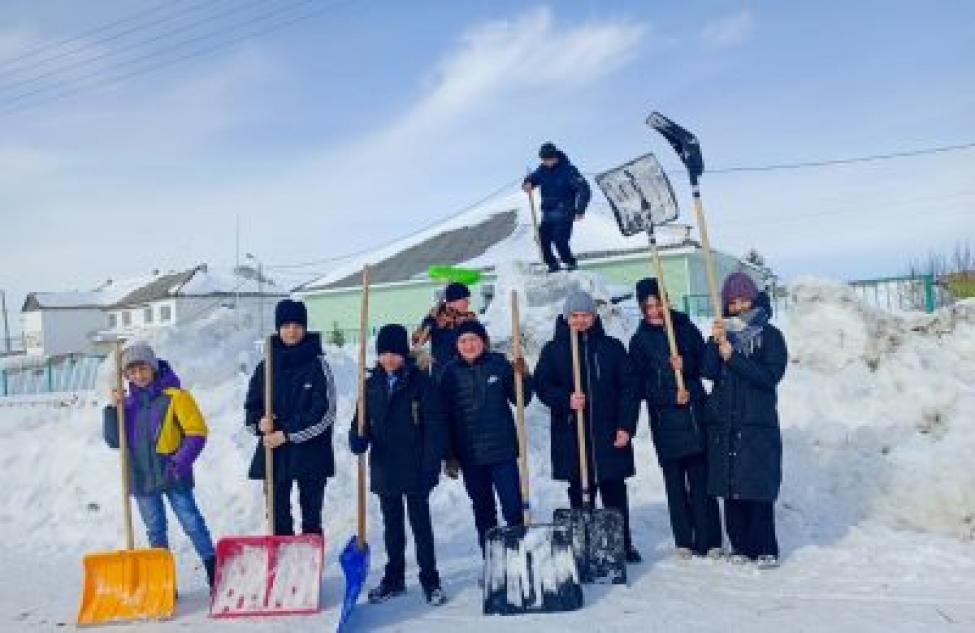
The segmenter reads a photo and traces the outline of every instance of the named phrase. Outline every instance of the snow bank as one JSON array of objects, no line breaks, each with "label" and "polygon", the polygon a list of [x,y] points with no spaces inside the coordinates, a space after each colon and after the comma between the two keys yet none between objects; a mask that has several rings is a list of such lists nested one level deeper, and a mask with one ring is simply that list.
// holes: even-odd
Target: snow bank
[{"label": "snow bank", "polygon": [[[794,310],[777,318],[791,347],[792,361],[779,393],[785,443],[785,479],[778,518],[785,551],[811,545],[828,545],[862,522],[971,539],[975,534],[975,468],[970,467],[975,444],[975,303],[961,304],[932,315],[891,315],[863,306],[844,285],[806,278],[793,286]],[[59,550],[82,552],[122,545],[118,459],[101,441],[101,397],[110,383],[110,367],[104,366],[97,395],[63,407],[0,407],[0,465],[8,480],[0,490],[0,527],[9,545],[39,552]],[[197,468],[197,494],[214,536],[261,534],[264,526],[260,485],[245,478],[255,441],[242,427],[242,404],[248,376],[259,358],[252,331],[237,330],[232,314],[220,312],[203,321],[162,331],[153,342],[162,357],[168,358],[197,398],[212,431]],[[534,361],[542,344],[551,337],[553,322],[568,288],[582,287],[604,301],[610,298],[604,282],[597,275],[578,273],[538,277],[513,264],[500,271],[496,299],[485,316],[493,339],[500,348],[510,347],[509,289],[518,290],[527,355]],[[355,463],[347,448],[346,435],[355,399],[355,362],[349,351],[328,350],[340,392],[335,443],[338,476],[327,484],[325,517],[328,550],[336,548],[354,532]],[[533,510],[541,521],[565,503],[564,486],[550,481],[547,409],[534,401],[527,411]],[[437,539],[455,555],[477,552],[469,503],[459,482],[443,482],[431,498]],[[663,492],[644,421],[636,439],[640,474],[631,483],[633,506],[662,502]],[[600,306],[609,332],[626,339],[636,325],[626,312],[608,302]],[[369,503],[372,540],[381,540],[377,504]],[[174,548],[188,554],[189,544],[177,529],[170,530]]]}]

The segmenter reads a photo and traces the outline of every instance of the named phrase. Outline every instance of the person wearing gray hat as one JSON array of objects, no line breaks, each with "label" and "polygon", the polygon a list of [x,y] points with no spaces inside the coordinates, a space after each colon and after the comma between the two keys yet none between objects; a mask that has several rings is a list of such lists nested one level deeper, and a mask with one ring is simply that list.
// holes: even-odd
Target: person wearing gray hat
[{"label": "person wearing gray hat", "polygon": [[130,366],[142,363],[149,366],[154,371],[159,371],[159,362],[154,351],[147,342],[139,340],[133,340],[125,345],[122,351],[122,368],[127,370]]},{"label": "person wearing gray hat", "polygon": [[[584,411],[589,482],[585,483],[594,500],[597,491],[604,507],[618,509],[623,516],[625,559],[631,563],[641,562],[641,556],[633,545],[629,523],[629,511],[625,479],[635,475],[634,453],[631,439],[636,431],[640,400],[637,381],[626,350],[621,341],[605,333],[592,295],[577,290],[566,298],[562,314],[557,318],[554,338],[543,347],[535,373],[536,394],[551,412],[551,453],[553,478],[568,482],[568,496],[572,508],[581,508],[583,504],[583,487],[580,474],[580,461],[576,427],[576,411]],[[580,392],[575,389],[571,348],[571,335],[579,336],[579,363],[583,383]]]}]

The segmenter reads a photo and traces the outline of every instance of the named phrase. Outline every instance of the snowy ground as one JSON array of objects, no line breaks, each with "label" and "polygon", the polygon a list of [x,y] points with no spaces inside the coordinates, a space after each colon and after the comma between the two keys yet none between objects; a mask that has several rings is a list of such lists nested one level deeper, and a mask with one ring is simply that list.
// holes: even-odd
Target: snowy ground
[{"label": "snowy ground", "polygon": [[[481,617],[476,545],[469,505],[460,482],[442,482],[432,500],[441,570],[451,602],[438,610],[426,607],[414,582],[406,596],[381,606],[360,605],[355,616],[359,630],[488,631],[641,630],[750,631],[975,630],[975,416],[975,305],[969,304],[935,315],[890,316],[862,306],[843,286],[805,279],[794,286],[795,310],[777,321],[785,330],[793,361],[780,390],[786,473],[777,516],[784,561],[780,570],[763,572],[722,562],[673,560],[663,490],[645,424],[636,439],[640,473],[630,483],[635,539],[647,560],[632,568],[629,587],[587,587],[585,609],[571,614],[505,618]],[[0,631],[51,630],[73,624],[81,582],[80,558],[87,552],[118,547],[121,541],[116,459],[101,443],[99,403],[85,399],[56,406],[0,406],[0,467],[8,482],[0,490],[0,558]],[[241,430],[240,408],[247,372],[255,360],[250,333],[235,330],[233,319],[219,314],[208,321],[165,334],[155,344],[173,362],[209,417],[212,435],[198,468],[198,498],[215,536],[261,534],[262,502],[258,485],[243,478],[254,440]],[[328,540],[322,614],[317,616],[223,622],[207,620],[203,576],[184,536],[175,528],[170,532],[179,567],[180,599],[174,621],[117,626],[114,630],[332,630],[344,585],[335,552],[353,532],[353,463],[345,446],[345,422],[335,440],[340,476],[328,484],[325,515]],[[551,334],[551,317],[567,285],[579,284],[604,294],[600,281],[583,274],[539,283],[510,270],[497,286],[499,298],[512,286],[521,294],[529,356]],[[549,481],[546,409],[533,403],[528,412],[534,508],[541,518],[565,502],[563,489]],[[341,395],[340,420],[349,420],[354,396],[354,363],[345,352],[331,351]],[[374,568],[369,582],[377,582],[384,559],[376,504],[369,509]],[[503,347],[509,330],[503,300],[487,314],[494,339]],[[622,310],[605,313],[610,331],[623,335],[633,327]]]}]

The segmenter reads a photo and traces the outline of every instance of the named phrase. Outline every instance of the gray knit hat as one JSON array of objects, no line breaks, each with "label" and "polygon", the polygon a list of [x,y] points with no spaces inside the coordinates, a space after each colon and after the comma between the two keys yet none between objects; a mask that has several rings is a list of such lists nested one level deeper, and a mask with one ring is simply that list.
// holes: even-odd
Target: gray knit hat
[{"label": "gray knit hat", "polygon": [[567,320],[572,313],[581,312],[596,314],[596,303],[590,294],[583,291],[578,290],[570,293],[566,298],[563,309],[563,315]]},{"label": "gray knit hat", "polygon": [[122,352],[122,368],[126,369],[135,364],[144,363],[150,366],[154,371],[158,371],[159,367],[159,362],[152,348],[147,342],[139,340],[135,340],[126,344]]}]

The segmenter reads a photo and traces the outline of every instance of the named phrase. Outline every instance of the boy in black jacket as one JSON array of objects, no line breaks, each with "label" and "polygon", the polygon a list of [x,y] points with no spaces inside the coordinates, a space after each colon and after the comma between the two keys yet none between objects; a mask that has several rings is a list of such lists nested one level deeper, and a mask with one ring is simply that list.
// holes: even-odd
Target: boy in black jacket
[{"label": "boy in black jacket", "polygon": [[274,449],[274,535],[294,535],[294,527],[290,503],[292,486],[297,482],[303,534],[321,534],[324,493],[327,478],[334,475],[334,459],[332,445],[332,432],[337,401],[332,373],[324,357],[319,332],[307,332],[307,312],[303,303],[285,299],[276,306],[275,322],[278,334],[272,338],[273,400],[273,419],[265,417],[264,388],[264,361],[260,362],[251,377],[245,401],[246,427],[260,437],[249,471],[250,479],[263,479],[265,473],[264,444]]},{"label": "boy in black jacket", "polygon": [[464,479],[464,484],[472,503],[479,544],[483,554],[486,532],[498,525],[495,492],[498,497],[506,524],[510,526],[521,525],[524,520],[517,459],[519,454],[515,422],[510,406],[516,402],[514,382],[515,371],[524,377],[525,404],[529,402],[532,394],[530,381],[523,359],[509,363],[503,355],[488,351],[489,341],[485,327],[477,321],[469,321],[459,325],[457,341],[458,357],[448,364],[441,379],[440,389],[450,432],[450,461],[458,463]]},{"label": "boy in black jacket", "polygon": [[389,323],[381,328],[377,337],[378,362],[366,380],[366,422],[363,435],[359,436],[358,415],[354,416],[349,436],[352,452],[359,455],[370,448],[370,490],[379,496],[384,525],[384,538],[388,561],[380,584],[368,593],[369,602],[378,603],[405,593],[405,560],[404,497],[415,543],[420,582],[427,602],[438,606],[446,602],[436,565],[428,495],[438,482],[441,464],[446,448],[446,431],[433,380],[409,359],[408,335],[405,327]]},{"label": "boy in black jacket", "polygon": [[[704,339],[697,327],[684,313],[670,310],[678,354],[672,358],[665,329],[664,313],[657,279],[645,277],[636,284],[636,294],[644,318],[631,339],[629,349],[634,366],[640,377],[642,397],[647,401],[653,442],[664,479],[671,525],[678,557],[688,558],[693,554],[720,557],[721,535],[717,500],[707,494],[707,463],[705,454],[706,408],[706,394],[701,379],[699,366],[704,347]],[[674,370],[682,370],[685,390],[678,390]]]}]

